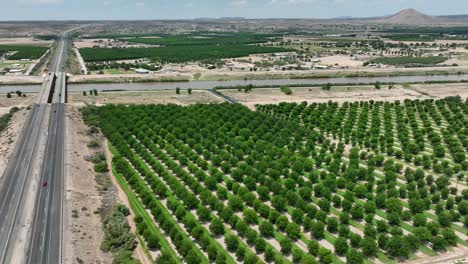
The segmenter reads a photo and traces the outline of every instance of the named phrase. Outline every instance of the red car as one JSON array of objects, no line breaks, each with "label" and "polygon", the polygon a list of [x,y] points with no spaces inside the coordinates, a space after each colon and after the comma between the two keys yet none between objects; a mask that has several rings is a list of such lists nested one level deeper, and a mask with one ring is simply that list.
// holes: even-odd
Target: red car
[{"label": "red car", "polygon": [[47,187],[48,183],[46,180],[44,183],[43,181],[42,187]]}]

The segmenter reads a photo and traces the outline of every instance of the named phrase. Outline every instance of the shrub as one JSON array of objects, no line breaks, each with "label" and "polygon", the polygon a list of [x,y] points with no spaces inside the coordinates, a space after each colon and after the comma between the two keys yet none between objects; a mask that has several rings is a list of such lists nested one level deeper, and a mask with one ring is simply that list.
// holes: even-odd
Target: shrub
[{"label": "shrub", "polygon": [[293,93],[292,89],[288,86],[281,86],[280,89],[283,93],[287,95],[291,95]]},{"label": "shrub", "polygon": [[102,163],[95,164],[94,167],[94,171],[99,173],[103,173],[108,171],[108,164],[105,162],[100,162]]}]

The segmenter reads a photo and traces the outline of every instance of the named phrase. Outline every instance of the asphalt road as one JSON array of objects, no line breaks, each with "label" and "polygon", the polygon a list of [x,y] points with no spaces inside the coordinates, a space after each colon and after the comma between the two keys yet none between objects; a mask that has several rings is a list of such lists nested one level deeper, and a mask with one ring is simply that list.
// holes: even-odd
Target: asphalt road
[{"label": "asphalt road", "polygon": [[[68,39],[62,35],[49,68],[51,74],[47,76],[41,93],[36,103],[32,108],[23,128],[7,168],[0,182],[0,263],[15,263],[19,261],[23,263],[62,263],[63,208],[64,174],[65,102],[66,94],[66,75],[63,71],[67,56]],[[28,231],[24,255],[20,257],[14,255],[18,253],[17,242],[26,227]],[[32,214],[32,220],[28,226],[24,226],[22,217],[29,214],[28,212]],[[35,195],[34,206],[26,206],[28,196]],[[38,188],[34,194],[28,192],[33,186]],[[37,180],[33,175],[35,171],[40,172]],[[54,95],[49,95],[51,89]]]}]

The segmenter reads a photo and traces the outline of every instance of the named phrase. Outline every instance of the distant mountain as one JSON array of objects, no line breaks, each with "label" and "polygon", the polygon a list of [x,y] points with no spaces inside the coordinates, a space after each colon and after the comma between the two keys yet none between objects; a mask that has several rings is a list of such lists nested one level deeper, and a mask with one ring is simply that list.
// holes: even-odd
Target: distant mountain
[{"label": "distant mountain", "polygon": [[405,9],[395,14],[390,16],[377,19],[377,22],[387,24],[397,24],[416,25],[439,24],[445,22],[443,18],[439,17],[430,16],[422,13],[414,9]]}]

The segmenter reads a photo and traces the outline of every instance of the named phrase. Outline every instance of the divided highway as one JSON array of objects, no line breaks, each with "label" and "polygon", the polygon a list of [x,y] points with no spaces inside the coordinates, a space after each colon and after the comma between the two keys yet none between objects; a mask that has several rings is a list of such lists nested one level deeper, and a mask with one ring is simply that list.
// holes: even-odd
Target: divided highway
[{"label": "divided highway", "polygon": [[31,109],[8,165],[0,181],[0,263],[62,263],[62,252],[64,180],[65,109],[66,95],[66,74],[63,69],[66,61],[68,49],[68,40],[66,34],[60,37],[58,46],[49,67],[49,73],[46,77],[37,101]]}]

